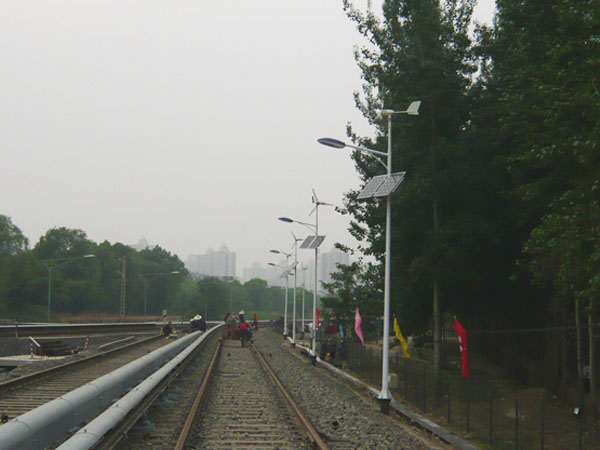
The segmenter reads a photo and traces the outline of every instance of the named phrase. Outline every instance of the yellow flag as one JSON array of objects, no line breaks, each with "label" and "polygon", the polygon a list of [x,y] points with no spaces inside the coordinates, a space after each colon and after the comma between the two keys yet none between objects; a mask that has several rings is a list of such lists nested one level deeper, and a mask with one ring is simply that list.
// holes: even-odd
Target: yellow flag
[{"label": "yellow flag", "polygon": [[410,355],[408,351],[408,346],[402,334],[397,321],[397,318],[394,317],[394,321],[393,326],[395,334],[401,345],[403,357],[408,358],[410,358]]}]

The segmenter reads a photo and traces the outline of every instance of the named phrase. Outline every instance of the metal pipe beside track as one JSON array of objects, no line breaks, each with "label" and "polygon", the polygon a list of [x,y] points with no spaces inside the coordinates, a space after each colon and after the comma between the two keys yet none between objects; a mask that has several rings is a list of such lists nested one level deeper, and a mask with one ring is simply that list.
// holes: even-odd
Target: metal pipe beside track
[{"label": "metal pipe beside track", "polygon": [[118,398],[165,363],[202,333],[194,332],[129,363],[122,367],[12,420],[5,424],[0,426],[0,450],[24,450],[44,448],[68,436],[69,432],[94,417]]},{"label": "metal pipe beside track", "polygon": [[57,450],[85,450],[93,448],[103,437],[107,433],[123,420],[129,412],[136,408],[153,389],[174,369],[180,364],[211,334],[219,327],[213,327],[196,339],[191,345],[186,348],[166,364],[156,371],[133,389],[127,394],[115,402],[105,411],[81,429],[70,438],[57,448]]}]

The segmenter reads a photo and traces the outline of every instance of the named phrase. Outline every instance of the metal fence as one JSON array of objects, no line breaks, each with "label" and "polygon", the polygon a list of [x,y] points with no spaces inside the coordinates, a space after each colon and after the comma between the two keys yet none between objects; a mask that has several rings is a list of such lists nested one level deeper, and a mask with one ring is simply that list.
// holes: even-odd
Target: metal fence
[{"label": "metal fence", "polygon": [[[390,386],[394,398],[401,400],[439,424],[477,444],[484,444],[488,448],[511,449],[600,449],[600,422],[592,417],[588,395],[581,405],[574,385],[572,338],[565,345],[560,338],[561,331],[564,339],[572,335],[572,330],[553,329],[531,333],[514,333],[507,339],[507,333],[484,333],[487,337],[471,334],[470,343],[478,342],[470,347],[470,377],[464,380],[460,375],[460,365],[456,340],[450,339],[445,340],[445,367],[437,380],[425,351],[416,351],[412,358],[403,358],[396,348],[391,350],[389,368],[393,381]],[[318,353],[321,358],[351,373],[375,387],[381,387],[382,346],[369,344],[364,348],[360,343],[347,340],[340,343],[332,339],[323,341],[323,335],[317,334]],[[487,371],[477,364],[483,361],[490,366]],[[556,368],[560,361],[566,369]],[[277,330],[283,332],[282,324],[278,324]]]},{"label": "metal fence", "polygon": [[[477,443],[488,443],[492,448],[509,449],[600,449],[600,427],[598,422],[580,408],[576,410],[576,405],[568,405],[541,388],[525,388],[502,377],[492,378],[472,373],[469,379],[462,379],[459,367],[443,370],[440,378],[436,379],[431,365],[419,360],[404,358],[397,353],[391,357],[389,369],[394,379],[391,388],[394,398],[402,400],[441,425]],[[338,346],[335,357],[331,362],[350,371],[371,385],[381,386],[381,347],[362,347],[360,343],[344,342],[342,348]]]}]

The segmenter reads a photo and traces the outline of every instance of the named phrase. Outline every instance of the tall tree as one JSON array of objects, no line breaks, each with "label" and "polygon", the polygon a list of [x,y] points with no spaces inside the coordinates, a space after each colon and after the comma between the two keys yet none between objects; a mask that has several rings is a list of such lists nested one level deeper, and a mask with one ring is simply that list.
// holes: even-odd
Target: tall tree
[{"label": "tall tree", "polygon": [[[469,29],[474,0],[449,0],[442,4],[435,0],[386,0],[383,4],[383,16],[380,20],[372,13],[363,14],[348,1],[343,2],[349,17],[357,23],[359,31],[368,39],[369,45],[357,51],[356,56],[365,81],[363,101],[356,95],[358,108],[379,129],[376,139],[359,138],[349,129],[349,136],[364,147],[384,149],[387,131],[377,114],[383,107],[400,110],[412,100],[422,100],[421,117],[417,120],[395,118],[393,126],[393,171],[406,170],[407,175],[400,192],[393,197],[392,236],[392,269],[391,296],[393,310],[408,309],[422,313],[410,327],[426,325],[429,314],[433,312],[434,331],[435,367],[439,374],[441,362],[441,340],[442,292],[449,293],[456,290],[455,279],[463,279],[455,260],[462,250],[456,236],[462,236],[458,205],[464,202],[461,177],[468,168],[461,166],[461,131],[470,116],[466,94],[475,66],[471,63]],[[384,207],[373,203],[363,204],[356,201],[356,193],[350,193],[346,200],[347,211],[355,217],[350,230],[362,243],[362,250],[381,259],[384,251]],[[379,172],[378,164],[354,153],[357,168],[365,181]],[[453,299],[446,295],[446,301],[449,306]],[[432,304],[433,308],[422,308],[425,303]]]},{"label": "tall tree", "polygon": [[492,81],[498,93],[498,103],[501,114],[501,132],[512,150],[507,159],[515,175],[514,191],[519,194],[525,206],[523,212],[530,221],[530,234],[523,248],[522,266],[527,268],[537,282],[551,287],[553,295],[550,307],[538,315],[558,323],[564,318],[565,301],[574,306],[574,319],[577,325],[578,370],[580,378],[585,359],[595,371],[593,329],[588,333],[590,354],[586,359],[582,353],[582,339],[584,332],[583,307],[588,306],[588,323],[593,323],[600,295],[597,273],[599,269],[600,196],[598,192],[600,184],[600,157],[598,152],[600,111],[599,71],[600,67],[600,6],[595,2],[580,0],[565,2],[558,0],[498,0],[498,17],[490,45],[493,64]]}]

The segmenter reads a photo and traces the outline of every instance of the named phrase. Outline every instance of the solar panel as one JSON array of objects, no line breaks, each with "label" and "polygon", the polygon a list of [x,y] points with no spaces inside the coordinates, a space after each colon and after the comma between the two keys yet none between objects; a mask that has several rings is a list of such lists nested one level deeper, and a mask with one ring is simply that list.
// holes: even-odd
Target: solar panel
[{"label": "solar panel", "polygon": [[370,180],[362,191],[358,195],[357,199],[367,199],[372,198],[377,191],[380,187],[385,181],[388,175],[380,175],[374,177]]},{"label": "solar panel", "polygon": [[296,267],[298,263],[299,262],[295,262],[292,264],[285,270],[283,272],[280,276],[280,278],[284,278],[289,274],[291,274]]},{"label": "solar panel", "polygon": [[300,246],[301,250],[302,249],[310,248],[310,245],[315,238],[315,236],[308,236],[303,242]]},{"label": "solar panel", "polygon": [[315,238],[310,245],[310,246],[311,249],[315,249],[319,247],[324,240],[325,238],[325,236],[320,235]]},{"label": "solar panel", "polygon": [[374,194],[373,197],[386,197],[396,190],[403,180],[406,172],[399,172],[391,174],[389,178],[384,181]]}]

